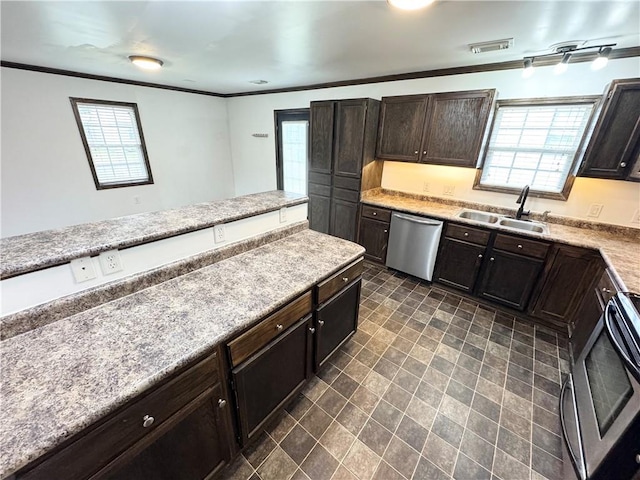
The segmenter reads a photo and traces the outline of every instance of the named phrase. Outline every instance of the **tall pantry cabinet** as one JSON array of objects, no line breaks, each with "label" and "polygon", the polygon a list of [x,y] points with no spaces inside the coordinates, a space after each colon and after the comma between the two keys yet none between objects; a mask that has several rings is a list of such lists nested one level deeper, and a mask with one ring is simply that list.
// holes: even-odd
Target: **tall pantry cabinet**
[{"label": "tall pantry cabinet", "polygon": [[361,99],[337,100],[310,102],[310,120],[311,140],[308,183],[309,211],[309,221],[311,229],[356,242],[360,192],[380,186],[381,182],[383,162],[375,160],[375,151],[380,101],[365,98]]}]

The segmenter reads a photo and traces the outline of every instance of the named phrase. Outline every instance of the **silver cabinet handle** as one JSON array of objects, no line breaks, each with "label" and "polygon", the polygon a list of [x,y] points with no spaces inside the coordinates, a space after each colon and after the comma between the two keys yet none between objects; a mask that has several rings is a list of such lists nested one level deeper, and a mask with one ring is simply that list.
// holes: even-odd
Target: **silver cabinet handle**
[{"label": "silver cabinet handle", "polygon": [[315,328],[311,327],[309,327],[309,331],[313,334],[315,333]]},{"label": "silver cabinet handle", "polygon": [[469,233],[468,232],[464,232],[464,236],[467,237],[469,236]]},{"label": "silver cabinet handle", "polygon": [[627,165],[626,162],[622,162],[620,165],[620,167],[624,168]]},{"label": "silver cabinet handle", "polygon": [[325,323],[326,322],[322,320],[318,320],[318,323],[321,328]]},{"label": "silver cabinet handle", "polygon": [[347,277],[343,277],[342,279],[345,283],[349,281],[349,278]]},{"label": "silver cabinet handle", "polygon": [[636,463],[640,464],[640,454],[637,454],[635,458],[636,462]]},{"label": "silver cabinet handle", "polygon": [[388,230],[385,230],[382,232],[387,233],[388,233]]},{"label": "silver cabinet handle", "polygon": [[480,254],[479,253],[478,258],[483,258],[483,256],[484,255]]},{"label": "silver cabinet handle", "polygon": [[281,324],[277,324],[275,328],[276,328],[277,331],[279,331],[283,330],[283,325]]},{"label": "silver cabinet handle", "polygon": [[227,402],[225,399],[219,399],[218,402],[218,407],[220,408],[224,408],[226,406]]},{"label": "silver cabinet handle", "polygon": [[427,153],[427,151],[423,151],[423,155],[426,155]]},{"label": "silver cabinet handle", "polygon": [[493,257],[491,257],[490,260],[490,261],[494,262],[492,261],[495,261],[495,258]]},{"label": "silver cabinet handle", "polygon": [[418,155],[416,154],[420,153],[416,150],[415,152],[414,150],[414,154]]},{"label": "silver cabinet handle", "polygon": [[146,414],[143,418],[143,427],[146,428],[150,427],[154,422],[154,417],[147,415]]},{"label": "silver cabinet handle", "polygon": [[610,290],[605,287],[603,287],[602,290],[604,293],[611,293],[611,290]]},{"label": "silver cabinet handle", "polygon": [[517,247],[518,249],[522,249],[524,247],[520,244],[518,244]]},{"label": "silver cabinet handle", "polygon": [[373,216],[377,216],[377,212],[372,212],[372,214]]}]

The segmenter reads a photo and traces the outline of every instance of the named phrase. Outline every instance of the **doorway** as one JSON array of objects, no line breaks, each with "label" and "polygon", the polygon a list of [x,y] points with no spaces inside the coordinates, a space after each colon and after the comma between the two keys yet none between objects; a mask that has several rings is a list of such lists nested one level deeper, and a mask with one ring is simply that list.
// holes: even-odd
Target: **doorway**
[{"label": "doorway", "polygon": [[277,189],[307,195],[307,178],[309,143],[309,109],[297,109],[293,110],[275,110]]}]

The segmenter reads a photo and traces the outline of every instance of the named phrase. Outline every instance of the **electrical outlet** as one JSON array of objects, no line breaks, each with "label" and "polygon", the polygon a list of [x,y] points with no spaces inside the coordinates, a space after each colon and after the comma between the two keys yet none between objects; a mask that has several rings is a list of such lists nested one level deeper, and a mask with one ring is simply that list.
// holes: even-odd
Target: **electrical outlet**
[{"label": "electrical outlet", "polygon": [[96,274],[94,266],[92,261],[90,257],[85,257],[77,259],[71,260],[70,264],[72,272],[74,276],[76,283],[84,282],[96,278]]},{"label": "electrical outlet", "polygon": [[280,209],[279,216],[280,223],[283,223],[287,221],[287,211],[286,207],[284,207]]},{"label": "electrical outlet", "polygon": [[98,257],[101,269],[104,275],[112,274],[123,270],[123,266],[121,260],[118,250],[109,250],[111,251],[102,252]]},{"label": "electrical outlet", "polygon": [[430,189],[430,185],[429,182],[425,181],[424,183],[423,181],[423,193],[428,193]]},{"label": "electrical outlet", "polygon": [[453,185],[444,185],[443,188],[443,195],[449,196],[453,196],[455,192],[455,186]]},{"label": "electrical outlet", "polygon": [[603,204],[591,204],[591,205],[587,214],[588,217],[595,218],[599,217],[600,214],[603,208]]},{"label": "electrical outlet", "polygon": [[224,224],[220,224],[222,225],[218,225],[214,226],[214,242],[217,243],[221,243],[225,241],[226,234],[225,232],[225,228]]},{"label": "electrical outlet", "polygon": [[631,223],[638,224],[640,224],[640,210],[636,210],[631,220]]}]

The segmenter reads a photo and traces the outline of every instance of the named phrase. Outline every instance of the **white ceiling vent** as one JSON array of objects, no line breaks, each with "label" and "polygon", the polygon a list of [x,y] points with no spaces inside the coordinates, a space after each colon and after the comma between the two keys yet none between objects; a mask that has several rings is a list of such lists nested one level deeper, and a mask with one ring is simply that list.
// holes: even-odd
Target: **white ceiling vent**
[{"label": "white ceiling vent", "polygon": [[477,43],[468,45],[472,53],[476,54],[500,50],[505,50],[513,47],[514,41],[512,37],[507,39],[497,40],[493,41]]}]

